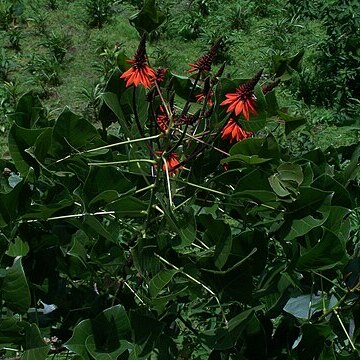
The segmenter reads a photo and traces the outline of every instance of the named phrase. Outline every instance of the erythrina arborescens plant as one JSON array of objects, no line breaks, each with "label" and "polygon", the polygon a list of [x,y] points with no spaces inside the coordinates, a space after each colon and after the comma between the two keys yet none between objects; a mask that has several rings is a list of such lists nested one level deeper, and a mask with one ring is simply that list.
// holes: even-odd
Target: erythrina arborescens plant
[{"label": "erythrina arborescens plant", "polygon": [[43,360],[49,354],[67,351],[81,359],[287,359],[356,359],[360,340],[358,327],[359,267],[357,228],[352,224],[359,224],[358,146],[317,150],[295,156],[290,149],[279,146],[277,136],[284,142],[305,121],[278,107],[275,92],[280,79],[260,71],[250,79],[231,79],[223,76],[225,64],[214,70],[213,62],[219,42],[192,64],[186,76],[176,74],[169,69],[153,69],[146,52],[146,38],[142,36],[134,58],[118,54],[117,65],[102,94],[99,115],[101,130],[66,108],[52,124],[39,100],[31,92],[24,95],[11,115],[13,122],[9,135],[10,161],[1,159],[0,226],[0,287],[3,312],[0,321],[0,340],[5,352],[22,351],[24,359]]}]

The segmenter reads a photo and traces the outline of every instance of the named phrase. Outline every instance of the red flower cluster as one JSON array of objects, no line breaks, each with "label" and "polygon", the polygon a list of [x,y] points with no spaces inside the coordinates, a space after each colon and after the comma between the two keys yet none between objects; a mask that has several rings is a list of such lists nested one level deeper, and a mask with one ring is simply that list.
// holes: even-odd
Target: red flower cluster
[{"label": "red flower cluster", "polygon": [[169,124],[169,120],[168,115],[167,115],[165,110],[164,110],[163,106],[160,105],[159,110],[160,108],[160,113],[157,117],[156,120],[157,124],[162,131],[165,132],[166,132],[167,129]]},{"label": "red flower cluster", "polygon": [[[250,119],[250,114],[257,115],[256,104],[256,98],[254,94],[254,90],[255,86],[260,79],[262,72],[261,71],[255,75],[255,77],[244,84],[240,85],[235,91],[235,93],[229,93],[225,95],[226,99],[220,104],[224,106],[228,104],[227,112],[233,113],[237,116],[242,114],[247,121],[251,120]],[[244,139],[252,135],[252,133],[243,130],[240,126],[234,119],[230,118],[228,122],[224,128],[222,132],[222,139],[230,139],[230,142],[235,141],[233,140],[239,141]]]}]

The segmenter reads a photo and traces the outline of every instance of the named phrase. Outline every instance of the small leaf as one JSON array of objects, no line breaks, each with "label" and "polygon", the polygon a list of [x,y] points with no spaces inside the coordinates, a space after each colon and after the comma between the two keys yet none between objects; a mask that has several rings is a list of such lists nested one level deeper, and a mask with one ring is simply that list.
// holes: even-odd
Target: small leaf
[{"label": "small leaf", "polygon": [[27,255],[27,254],[29,251],[29,246],[27,242],[23,242],[19,237],[16,237],[15,241],[10,243],[8,250],[6,252],[7,255],[12,257],[23,256]]}]

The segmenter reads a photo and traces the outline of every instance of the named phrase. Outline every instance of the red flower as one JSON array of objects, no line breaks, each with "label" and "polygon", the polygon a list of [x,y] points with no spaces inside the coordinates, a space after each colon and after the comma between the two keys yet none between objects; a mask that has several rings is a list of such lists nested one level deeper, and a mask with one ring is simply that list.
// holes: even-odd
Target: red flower
[{"label": "red flower", "polygon": [[[197,102],[201,103],[205,100],[206,96],[206,94],[202,93],[199,94],[195,96],[197,101]],[[210,106],[214,105],[213,104],[211,97],[213,96],[213,92],[211,90],[211,94],[210,92],[207,102],[207,104]]]},{"label": "red flower", "polygon": [[166,132],[167,129],[169,124],[169,120],[167,115],[165,111],[164,110],[163,106],[160,106],[160,111],[161,113],[157,116],[156,121],[160,129],[164,132]]},{"label": "red flower", "polygon": [[125,72],[119,77],[126,80],[126,88],[133,84],[137,86],[141,84],[146,88],[150,88],[152,82],[156,75],[155,71],[147,64],[147,59],[145,45],[145,37],[143,36],[141,40],[137,51],[134,57],[134,60],[126,60],[133,65]]},{"label": "red flower", "polygon": [[222,102],[221,105],[229,105],[227,112],[234,112],[237,117],[241,112],[246,119],[249,120],[251,111],[255,116],[257,113],[255,108],[256,102],[255,97],[252,90],[247,92],[243,85],[239,86],[235,93],[230,93],[225,95],[227,99]]},{"label": "red flower", "polygon": [[156,72],[155,78],[157,82],[157,83],[161,84],[160,83],[164,81],[165,77],[165,75],[168,69],[164,68],[159,68]]},{"label": "red flower", "polygon": [[240,126],[234,119],[230,118],[229,119],[223,130],[222,131],[221,136],[222,140],[229,139],[231,144],[234,140],[237,142],[247,138],[249,137],[254,133],[243,130]]},{"label": "red flower", "polygon": [[250,113],[257,114],[256,107],[256,98],[254,94],[254,88],[261,76],[262,72],[261,70],[254,78],[250,80],[246,83],[241,85],[236,89],[235,93],[230,93],[225,95],[226,99],[220,105],[229,105],[227,111],[228,112],[234,112],[237,117],[241,112],[247,121],[250,117]]},{"label": "red flower", "polygon": [[[165,166],[165,162],[162,167],[163,171],[166,172],[166,166],[170,175],[174,175],[184,166],[179,166],[180,162],[179,161],[178,156],[175,152],[171,152],[173,153],[168,154],[166,158],[166,164]],[[164,153],[161,151],[155,151],[156,154],[161,156]]]}]

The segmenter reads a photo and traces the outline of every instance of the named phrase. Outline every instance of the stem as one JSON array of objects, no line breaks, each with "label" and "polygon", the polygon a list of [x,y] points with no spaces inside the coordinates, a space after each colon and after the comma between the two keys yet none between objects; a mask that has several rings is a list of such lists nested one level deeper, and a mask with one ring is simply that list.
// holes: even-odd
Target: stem
[{"label": "stem", "polygon": [[225,196],[229,196],[231,195],[215,190],[199,185],[186,181],[180,180],[182,179],[172,178],[171,180],[180,182],[199,189],[211,192],[220,195]]},{"label": "stem", "polygon": [[348,339],[353,351],[357,350],[356,349],[356,347],[355,347],[353,342],[342,321],[336,309],[334,309],[334,312],[343,330],[345,334]]},{"label": "stem", "polygon": [[152,164],[156,164],[156,162],[155,160],[147,159],[133,159],[129,160],[120,161],[108,162],[104,162],[92,163],[88,163],[88,166],[101,166],[114,165],[118,165],[132,163],[136,163],[143,162]]},{"label": "stem", "polygon": [[68,155],[54,162],[54,164],[56,164],[63,161],[76,155],[81,155],[87,153],[93,152],[110,148],[127,144],[150,140],[157,139],[162,135],[160,134],[158,135],[157,135],[129,140],[124,141],[99,147],[87,150],[73,154]]}]

